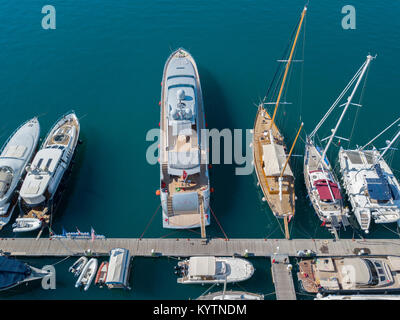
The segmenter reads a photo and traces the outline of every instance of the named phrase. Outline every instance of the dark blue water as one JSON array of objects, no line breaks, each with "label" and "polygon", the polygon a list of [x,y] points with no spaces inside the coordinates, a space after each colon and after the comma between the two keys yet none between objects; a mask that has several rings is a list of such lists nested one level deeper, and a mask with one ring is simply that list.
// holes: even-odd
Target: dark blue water
[{"label": "dark blue water", "polygon": [[[0,141],[5,141],[15,128],[29,118],[39,114],[43,137],[58,117],[73,108],[81,119],[81,139],[85,142],[80,146],[71,182],[54,222],[53,229],[59,233],[62,229],[88,231],[92,225],[96,232],[111,237],[139,237],[159,204],[155,191],[159,185],[159,170],[157,165],[149,165],[144,154],[151,143],[145,140],[147,130],[158,127],[159,117],[160,83],[164,64],[172,49],[183,46],[192,53],[198,65],[202,84],[208,128],[252,128],[257,104],[263,97],[303,7],[300,1],[233,0],[229,1],[132,1],[124,0],[50,1],[56,9],[56,30],[44,30],[41,26],[41,9],[48,1],[19,0],[18,4],[14,1],[1,1],[0,20],[0,88],[1,106]],[[341,26],[341,8],[348,3],[344,1],[311,1],[305,24],[305,38],[301,38],[296,54],[297,59],[304,57],[304,65],[295,62],[286,99],[294,104],[280,108],[278,115],[278,123],[290,146],[301,120],[305,123],[305,132],[310,132],[363,62],[368,53],[377,54],[377,59],[372,62],[362,100],[363,106],[357,114],[355,106],[348,114],[338,134],[349,137],[355,124],[350,147],[365,143],[398,116],[400,66],[398,62],[400,31],[400,3],[391,1],[352,1],[356,9],[356,30],[344,30]],[[283,238],[281,229],[262,198],[254,175],[235,176],[235,165],[213,165],[210,182],[214,188],[211,205],[228,237],[265,238]],[[207,287],[178,285],[172,271],[175,260],[166,258],[150,259],[136,258],[132,280],[133,291],[128,293],[91,288],[88,292],[78,294],[71,276],[65,272],[72,260],[57,264],[57,288],[56,293],[35,289],[12,298],[104,299],[197,298]],[[295,238],[331,238],[309,206],[303,185],[301,157],[294,157],[291,165],[296,175],[297,190],[296,216],[291,223],[291,235]],[[257,270],[253,279],[240,284],[246,290],[261,293],[273,293],[269,260],[251,259]],[[187,231],[172,232],[161,228],[161,217],[159,212],[144,236],[151,237],[199,237],[198,233]],[[369,238],[398,237],[396,226],[373,226]],[[224,235],[213,218],[207,235],[219,237]],[[335,124],[337,113],[319,133],[322,139]],[[38,266],[58,261],[36,259],[28,262]],[[328,155],[335,164],[338,147],[332,147]],[[397,174],[399,155],[395,154],[391,164]],[[304,145],[300,139],[294,154],[302,154]],[[3,236],[13,236],[9,227],[2,231]],[[353,231],[349,230],[341,236],[352,237]],[[385,136],[376,145],[384,146]]]}]

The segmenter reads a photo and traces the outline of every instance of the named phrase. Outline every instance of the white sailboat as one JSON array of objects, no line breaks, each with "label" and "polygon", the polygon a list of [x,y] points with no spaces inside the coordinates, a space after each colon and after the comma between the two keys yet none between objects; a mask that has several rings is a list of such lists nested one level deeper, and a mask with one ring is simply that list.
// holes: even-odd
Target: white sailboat
[{"label": "white sailboat", "polygon": [[[348,212],[344,207],[340,187],[327,157],[327,152],[333,140],[336,136],[337,131],[351,103],[355,93],[373,57],[368,55],[366,60],[318,124],[311,134],[307,136],[306,141],[304,163],[304,175],[306,187],[310,200],[318,216],[325,226],[331,229],[333,233],[343,225],[348,225],[347,217]],[[356,82],[354,87],[344,106],[344,108],[338,121],[330,136],[321,141],[329,139],[324,149],[320,148],[316,143],[315,138],[316,133],[323,124],[334,109],[341,106],[337,106],[343,97],[352,86],[354,82]]]},{"label": "white sailboat", "polygon": [[47,226],[50,223],[54,207],[57,203],[55,199],[57,191],[64,176],[69,167],[77,145],[80,131],[79,121],[74,112],[71,112],[63,117],[53,126],[33,160],[31,165],[26,168],[27,174],[21,188],[18,201],[21,213],[13,227],[13,232],[23,232],[38,230],[44,222]]},{"label": "white sailboat", "polygon": [[[339,152],[339,160],[343,183],[348,195],[356,217],[361,229],[367,233],[369,232],[370,225],[372,218],[376,224],[385,223],[393,223],[399,221],[400,217],[400,186],[397,180],[389,166],[383,157],[391,148],[393,144],[400,136],[400,130],[388,144],[381,154],[374,146],[371,151],[364,149],[369,145],[385,131],[395,123],[392,124],[363,147],[353,150],[346,150],[341,148]],[[394,122],[400,121],[400,118]]]},{"label": "white sailboat", "polygon": [[14,209],[17,203],[17,196],[15,192],[25,172],[24,169],[28,162],[31,160],[38,143],[40,134],[40,126],[37,118],[35,117],[22,125],[10,136],[0,151],[0,229],[4,227],[10,220]]}]

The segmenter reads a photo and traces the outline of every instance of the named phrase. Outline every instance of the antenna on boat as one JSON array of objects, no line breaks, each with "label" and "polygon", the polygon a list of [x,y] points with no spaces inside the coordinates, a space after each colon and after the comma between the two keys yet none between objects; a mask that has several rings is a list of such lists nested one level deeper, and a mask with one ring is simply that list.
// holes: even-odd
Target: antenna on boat
[{"label": "antenna on boat", "polygon": [[307,5],[305,5],[304,9],[303,9],[300,21],[295,37],[286,66],[284,74],[279,92],[274,111],[271,121],[270,125],[270,129],[271,129],[274,123],[275,118],[278,107],[279,106],[281,97],[286,80],[289,68],[291,64],[298,37],[307,9]]},{"label": "antenna on boat", "polygon": [[[372,59],[374,59],[375,58],[368,54],[367,59],[364,63],[354,88],[350,95],[347,99],[347,102],[341,115],[335,127],[332,131],[332,133],[326,146],[319,161],[320,162],[325,158],[327,151],[332,141],[335,136],[341,122],[342,121],[347,110],[360,83]],[[352,80],[355,79],[354,77]]]}]

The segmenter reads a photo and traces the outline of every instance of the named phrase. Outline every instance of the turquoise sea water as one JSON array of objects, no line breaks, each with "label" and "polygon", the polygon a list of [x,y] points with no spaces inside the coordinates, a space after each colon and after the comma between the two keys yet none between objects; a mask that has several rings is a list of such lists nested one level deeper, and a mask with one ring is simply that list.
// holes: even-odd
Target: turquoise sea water
[{"label": "turquoise sea water", "polygon": [[[0,74],[0,103],[1,107],[0,138],[1,143],[24,121],[39,114],[43,138],[58,117],[73,108],[81,119],[81,138],[84,142],[79,149],[71,183],[55,219],[53,229],[59,233],[62,229],[88,231],[92,225],[96,232],[111,237],[139,237],[159,204],[155,191],[159,185],[159,167],[146,162],[145,152],[150,143],[145,141],[147,130],[158,127],[159,117],[160,84],[164,63],[172,50],[182,46],[190,51],[198,64],[203,91],[208,128],[252,128],[256,109],[255,104],[263,97],[303,7],[303,1],[232,0],[222,1],[120,0],[50,1],[20,0],[16,1],[1,1]],[[294,64],[287,98],[292,104],[280,109],[277,120],[290,146],[300,122],[304,120],[306,132],[310,132],[351,78],[369,53],[379,55],[372,63],[352,139],[351,146],[365,143],[398,116],[400,66],[397,59],[400,46],[400,2],[364,0],[351,2],[356,9],[356,30],[344,30],[341,26],[341,9],[348,1],[311,1],[307,15],[304,54],[302,100],[301,95],[301,63]],[[214,165],[211,171],[211,183],[214,188],[211,205],[227,235],[232,238],[282,238],[283,234],[257,188],[255,175],[235,176],[235,165]],[[71,259],[57,265],[57,290],[52,292],[35,289],[8,298],[89,299],[185,299],[198,297],[207,287],[178,285],[172,272],[176,260],[137,258],[132,277],[133,292],[101,290],[93,287],[86,293],[76,291],[71,275],[66,273]],[[291,234],[293,238],[331,237],[327,231],[319,227],[320,223],[308,203],[302,177],[302,157],[294,157],[292,164],[297,180],[296,216],[291,223]],[[269,261],[265,259],[251,259],[257,270],[253,279],[240,284],[246,290],[261,293],[273,293]],[[161,216],[159,212],[144,236],[198,237],[197,233],[186,231],[173,233],[161,228]],[[48,3],[56,8],[56,30],[41,29],[42,7]],[[396,226],[373,226],[369,238],[398,238]],[[355,106],[347,115],[338,135],[350,136],[356,112]],[[207,235],[221,237],[222,232],[213,218]],[[38,266],[58,261],[54,259],[36,259],[27,261]],[[397,174],[400,169],[398,152],[391,163]],[[334,118],[320,133],[322,139],[335,123]],[[304,146],[301,139],[295,149],[295,154],[302,154]],[[332,148],[329,155],[334,164],[338,148]],[[297,50],[297,58],[302,59],[303,38]],[[4,237],[13,235],[9,226],[1,232]],[[341,236],[353,237],[350,230]],[[384,146],[384,137],[377,145]]]}]

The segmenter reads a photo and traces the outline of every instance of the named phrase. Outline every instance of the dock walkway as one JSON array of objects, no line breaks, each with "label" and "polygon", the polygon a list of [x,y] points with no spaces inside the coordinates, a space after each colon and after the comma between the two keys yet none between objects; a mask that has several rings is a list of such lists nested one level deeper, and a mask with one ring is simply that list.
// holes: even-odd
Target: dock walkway
[{"label": "dock walkway", "polygon": [[128,249],[133,256],[169,256],[182,257],[207,255],[218,256],[229,256],[270,257],[276,252],[290,256],[296,256],[298,251],[308,249],[319,255],[330,255],[334,256],[355,255],[361,250],[368,254],[383,255],[387,254],[394,255],[400,255],[400,239],[382,239],[360,240],[344,239],[338,240],[326,239],[294,239],[290,240],[282,239],[210,239],[206,242],[202,239],[191,239],[181,238],[177,239],[133,238],[116,238],[89,240],[79,239],[17,238],[0,238],[0,250],[15,256],[40,257],[47,257],[78,256],[83,255],[89,250],[95,255],[104,256],[108,255],[111,249],[119,247]]},{"label": "dock walkway", "polygon": [[274,256],[274,261],[271,266],[272,279],[275,287],[276,299],[279,300],[296,300],[296,296],[295,289],[293,281],[292,271],[288,267],[290,263],[288,255],[280,255],[280,257]]}]

